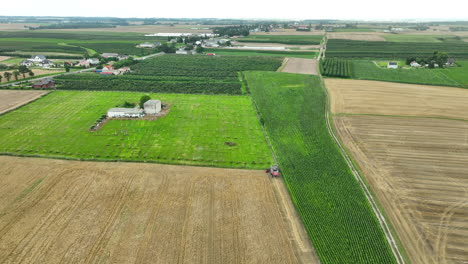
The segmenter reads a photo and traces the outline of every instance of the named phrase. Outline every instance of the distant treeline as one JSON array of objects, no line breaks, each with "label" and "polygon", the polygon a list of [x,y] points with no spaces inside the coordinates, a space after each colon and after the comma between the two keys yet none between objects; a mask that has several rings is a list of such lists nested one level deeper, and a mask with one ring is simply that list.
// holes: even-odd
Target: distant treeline
[{"label": "distant treeline", "polygon": [[30,30],[55,29],[70,29],[91,28],[114,28],[118,25],[113,24],[103,23],[91,23],[85,22],[87,23],[60,23],[49,25],[43,25],[36,27],[29,27]]}]

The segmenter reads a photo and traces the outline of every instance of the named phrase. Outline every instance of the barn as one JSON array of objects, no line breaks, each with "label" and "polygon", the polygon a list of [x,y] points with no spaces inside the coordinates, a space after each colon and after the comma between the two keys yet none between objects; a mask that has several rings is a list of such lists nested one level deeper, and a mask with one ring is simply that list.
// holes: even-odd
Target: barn
[{"label": "barn", "polygon": [[143,111],[139,109],[135,108],[112,108],[107,111],[107,116],[112,118],[113,117],[120,118],[124,118],[128,117],[135,118],[142,117],[143,115]]},{"label": "barn", "polygon": [[146,114],[156,114],[160,112],[161,110],[161,101],[159,100],[149,100],[144,103],[144,110]]}]

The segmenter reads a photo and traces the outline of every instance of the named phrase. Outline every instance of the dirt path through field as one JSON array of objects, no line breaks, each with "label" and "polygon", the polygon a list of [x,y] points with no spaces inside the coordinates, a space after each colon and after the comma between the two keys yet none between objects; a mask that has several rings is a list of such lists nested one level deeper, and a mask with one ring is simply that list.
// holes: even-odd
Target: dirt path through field
[{"label": "dirt path through field", "polygon": [[297,235],[290,230],[289,219],[283,212],[282,204],[286,198],[278,196],[272,181],[261,171],[257,171],[132,163],[109,163],[68,161],[0,156],[0,177],[2,181],[0,188],[0,263],[7,263],[316,263],[308,256],[301,255],[305,244],[295,241]]},{"label": "dirt path through field", "polygon": [[48,91],[38,91],[32,90],[28,91],[12,90],[0,90],[0,114],[4,113],[28,103],[35,100],[50,92]]},{"label": "dirt path through field", "polygon": [[292,73],[307,74],[317,75],[318,73],[317,60],[315,59],[292,58],[288,57],[287,60],[285,67],[283,67],[282,72]]}]

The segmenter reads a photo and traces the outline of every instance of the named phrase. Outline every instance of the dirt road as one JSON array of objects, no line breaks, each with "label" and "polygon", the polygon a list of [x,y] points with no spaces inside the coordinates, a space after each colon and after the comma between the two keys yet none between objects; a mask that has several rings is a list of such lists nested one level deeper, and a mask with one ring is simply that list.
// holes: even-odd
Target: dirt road
[{"label": "dirt road", "polygon": [[48,93],[50,91],[37,91],[29,90],[31,91],[11,90],[0,90],[0,114],[7,112],[18,107],[34,100]]},{"label": "dirt road", "polygon": [[282,68],[282,72],[292,73],[307,74],[317,75],[318,71],[317,60],[313,59],[291,58],[287,58],[286,65]]},{"label": "dirt road", "polygon": [[255,171],[129,163],[106,163],[67,161],[11,157],[0,157],[0,177],[2,181],[0,188],[0,263],[310,263],[298,253],[302,250],[295,241],[281,208],[280,201],[269,178],[261,171]]}]

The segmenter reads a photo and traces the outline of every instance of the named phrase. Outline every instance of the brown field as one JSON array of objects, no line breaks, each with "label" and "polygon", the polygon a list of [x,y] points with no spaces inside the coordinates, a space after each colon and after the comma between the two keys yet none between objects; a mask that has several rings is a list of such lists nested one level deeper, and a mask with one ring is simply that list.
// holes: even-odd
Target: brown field
[{"label": "brown field", "polygon": [[372,41],[386,41],[386,40],[382,35],[382,33],[376,32],[338,32],[334,33],[327,33],[328,38],[331,39],[346,39],[353,40]]},{"label": "brown field", "polygon": [[302,50],[316,50],[320,49],[320,45],[293,45],[277,43],[260,43],[248,42],[244,42],[232,41],[232,45],[246,46],[263,47],[277,47],[294,48],[298,48]]},{"label": "brown field", "polygon": [[298,230],[288,221],[292,218],[284,214],[291,211],[282,207],[284,195],[275,187],[278,183],[268,178],[263,171],[257,171],[130,163],[107,163],[67,161],[10,157],[0,157],[0,177],[2,181],[0,188],[0,263],[303,263],[314,263],[311,252],[304,256],[307,245],[295,240]]},{"label": "brown field", "polygon": [[[32,69],[32,70],[36,77],[41,75],[55,73],[64,72],[64,70],[58,70],[52,69],[54,70],[36,69]],[[21,73],[18,77],[18,81],[19,80],[23,79],[23,75]],[[7,82],[7,78],[3,77],[1,82]],[[12,76],[10,80],[11,81],[15,81],[15,79],[13,75]],[[5,71],[0,71],[0,75],[1,73],[2,77]],[[25,76],[27,78],[31,77],[26,73]],[[7,71],[12,73],[14,71]]]},{"label": "brown field", "polygon": [[[466,263],[468,259],[468,191],[468,121],[450,120],[444,118],[468,119],[467,107],[468,90],[454,88],[365,81],[326,79],[326,85],[331,94],[332,108],[336,129],[342,141],[360,168],[393,225],[412,263],[423,264]],[[375,116],[358,114],[380,114]],[[426,116],[436,116],[442,118],[431,118]]]},{"label": "brown field", "polygon": [[0,31],[17,30],[23,30],[24,28],[24,26],[28,26],[35,27],[39,26],[39,24],[25,23],[0,23]]},{"label": "brown field", "polygon": [[468,90],[459,88],[395,83],[388,82],[334,79],[326,79],[325,83],[330,92],[331,100],[331,110],[333,113],[366,114],[399,115],[408,116],[440,117],[462,119],[468,120]]},{"label": "brown field", "polygon": [[115,28],[93,28],[71,29],[62,29],[46,30],[49,31],[61,31],[74,32],[79,31],[90,32],[94,31],[115,32],[124,32],[147,33],[212,33],[212,30],[208,29],[190,29],[193,28],[207,28],[216,27],[216,25],[204,26],[206,25],[197,26],[199,25],[176,25],[172,27],[167,25],[136,25],[134,26],[119,26]]},{"label": "brown field", "polygon": [[292,58],[291,58],[287,58],[287,62],[286,60],[285,65],[281,71],[284,72],[291,73],[308,74],[317,75],[318,73],[317,60],[315,59]]},{"label": "brown field", "polygon": [[12,57],[6,56],[0,56],[0,61],[4,61],[9,59]]},{"label": "brown field", "polygon": [[10,90],[0,90],[0,114],[9,111],[27,103],[36,99],[48,93],[50,91],[37,91],[29,90],[31,91]]},{"label": "brown field", "polygon": [[252,35],[324,35],[325,31],[321,30],[314,30],[309,32],[305,31],[297,31],[294,29],[281,29],[281,31],[273,32],[253,32],[249,34]]}]

